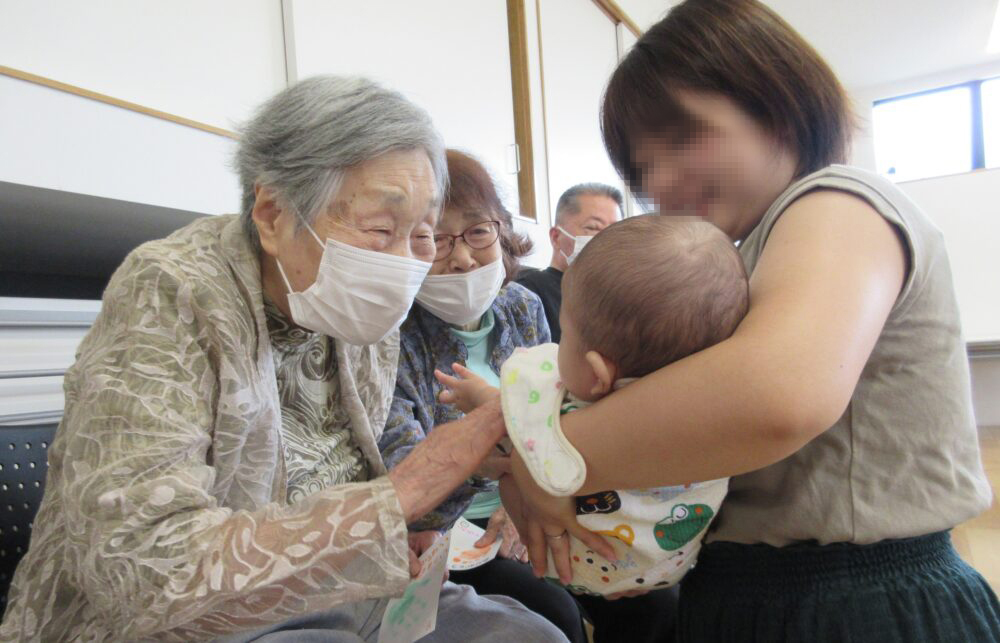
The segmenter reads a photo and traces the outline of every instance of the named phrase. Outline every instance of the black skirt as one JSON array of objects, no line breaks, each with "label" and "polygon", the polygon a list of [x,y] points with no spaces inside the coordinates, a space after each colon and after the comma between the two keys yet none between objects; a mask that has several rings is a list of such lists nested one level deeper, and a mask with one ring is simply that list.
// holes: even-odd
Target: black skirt
[{"label": "black skirt", "polygon": [[885,541],[870,545],[837,544],[778,547],[713,542],[702,549],[697,565],[682,581],[676,640],[694,643],[729,642],[910,643],[915,642],[952,643],[1000,642],[1000,606],[993,591],[980,575],[957,556],[947,531],[914,538]]}]

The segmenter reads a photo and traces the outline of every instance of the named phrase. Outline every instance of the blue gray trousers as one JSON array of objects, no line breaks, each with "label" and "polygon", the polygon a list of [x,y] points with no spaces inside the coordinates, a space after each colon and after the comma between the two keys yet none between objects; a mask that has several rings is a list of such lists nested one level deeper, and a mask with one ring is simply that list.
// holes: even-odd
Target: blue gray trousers
[{"label": "blue gray trousers", "polygon": [[[521,643],[567,642],[561,631],[541,616],[524,608],[521,604],[505,596],[480,596],[469,586],[446,582],[442,588],[435,631],[420,640],[421,643],[506,643],[513,641]],[[218,643],[375,643],[378,639],[380,625],[388,598],[363,601],[340,606],[329,610],[309,614],[262,628],[218,639]]]}]

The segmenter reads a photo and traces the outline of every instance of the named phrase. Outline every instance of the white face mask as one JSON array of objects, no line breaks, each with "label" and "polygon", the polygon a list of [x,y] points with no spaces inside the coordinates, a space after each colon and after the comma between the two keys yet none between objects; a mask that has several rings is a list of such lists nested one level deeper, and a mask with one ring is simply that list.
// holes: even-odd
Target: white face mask
[{"label": "white face mask", "polygon": [[427,276],[415,299],[420,305],[439,318],[450,324],[463,325],[479,319],[492,305],[507,275],[501,258],[487,265],[466,273]]},{"label": "white face mask", "polygon": [[557,229],[563,234],[574,241],[574,249],[570,255],[566,255],[560,247],[560,252],[566,259],[568,264],[572,264],[586,245],[594,238],[593,235],[588,236],[586,235],[574,236],[568,233],[565,229],[557,225]]},{"label": "white face mask", "polygon": [[380,341],[402,323],[432,263],[359,248],[328,238],[325,244],[309,226],[309,231],[324,249],[315,282],[303,292],[294,293],[279,260],[277,265],[289,291],[288,302],[293,321],[300,326],[354,345],[368,345]]}]

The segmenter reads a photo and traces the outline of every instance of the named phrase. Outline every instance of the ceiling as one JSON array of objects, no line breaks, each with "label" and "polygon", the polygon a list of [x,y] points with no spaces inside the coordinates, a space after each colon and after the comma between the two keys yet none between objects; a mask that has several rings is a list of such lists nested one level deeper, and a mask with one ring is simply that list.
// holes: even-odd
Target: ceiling
[{"label": "ceiling", "polygon": [[[1000,54],[986,54],[986,47],[996,10],[997,0],[764,0],[804,36],[828,61],[848,88],[857,89],[945,71],[1000,59]],[[656,22],[673,3],[667,0],[617,0],[620,5],[643,29]]]}]

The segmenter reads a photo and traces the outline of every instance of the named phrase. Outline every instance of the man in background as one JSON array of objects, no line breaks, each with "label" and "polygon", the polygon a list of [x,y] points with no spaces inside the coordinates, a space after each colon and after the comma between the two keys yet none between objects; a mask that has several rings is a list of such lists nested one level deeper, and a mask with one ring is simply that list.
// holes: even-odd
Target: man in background
[{"label": "man in background", "polygon": [[549,231],[550,242],[553,248],[553,254],[550,266],[543,270],[523,268],[516,281],[536,293],[542,301],[545,314],[551,331],[552,341],[558,343],[560,338],[559,312],[562,298],[561,285],[563,273],[591,238],[605,228],[621,218],[624,209],[622,192],[617,188],[599,183],[582,183],[567,189],[557,201],[554,226]]}]

